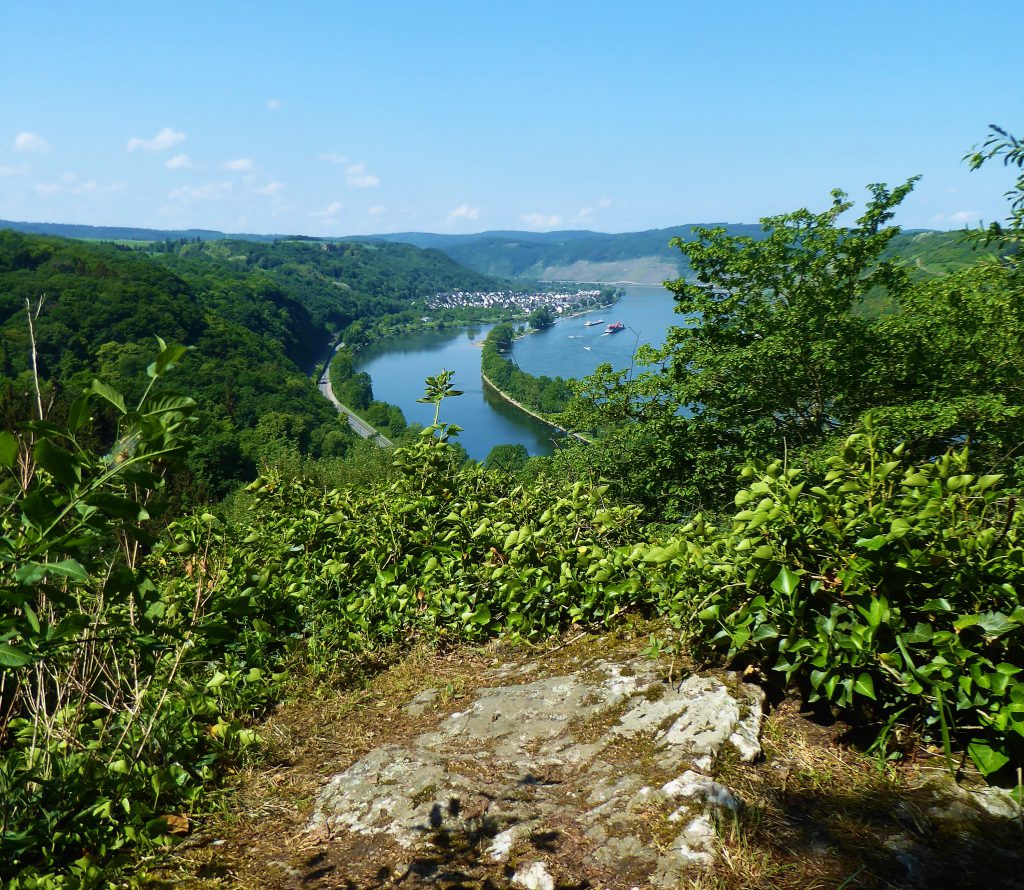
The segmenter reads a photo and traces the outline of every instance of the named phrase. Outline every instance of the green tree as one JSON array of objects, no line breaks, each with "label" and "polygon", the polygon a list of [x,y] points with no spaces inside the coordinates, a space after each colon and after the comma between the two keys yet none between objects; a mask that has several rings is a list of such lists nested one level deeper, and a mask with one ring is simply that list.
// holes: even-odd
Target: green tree
[{"label": "green tree", "polygon": [[514,475],[524,468],[529,458],[529,454],[525,446],[521,444],[501,444],[493,447],[485,459],[484,466],[488,469],[498,469]]},{"label": "green tree", "polygon": [[530,326],[537,330],[549,327],[554,324],[555,317],[551,310],[548,306],[542,305],[535,309],[528,317],[528,322]]},{"label": "green tree", "polygon": [[[640,373],[603,368],[576,388],[578,398],[568,414],[576,428],[605,430],[626,425],[628,437],[640,424],[647,460],[640,470],[671,467],[674,474],[652,487],[675,486],[677,504],[722,499],[731,487],[733,468],[748,457],[762,457],[819,442],[874,404],[878,393],[871,388],[873,363],[885,358],[886,345],[874,335],[874,323],[855,311],[868,294],[881,290],[897,300],[910,285],[906,273],[893,262],[878,259],[899,229],[887,223],[916,180],[912,179],[894,189],[872,184],[865,210],[851,228],[839,221],[854,205],[842,191],[833,191],[831,207],[817,214],[805,209],[762,220],[764,237],[730,236],[724,228],[696,229],[697,240],[671,242],[686,255],[696,279],[667,282],[688,324],[671,328],[661,351],[642,346],[636,355]],[[659,433],[653,441],[647,433],[653,428]]]}]

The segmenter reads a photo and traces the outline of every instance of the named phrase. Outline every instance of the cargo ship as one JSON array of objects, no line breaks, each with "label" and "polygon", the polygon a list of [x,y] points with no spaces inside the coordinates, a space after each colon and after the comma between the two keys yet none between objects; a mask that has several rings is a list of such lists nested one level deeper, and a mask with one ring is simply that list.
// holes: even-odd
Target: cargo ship
[{"label": "cargo ship", "polygon": [[620,322],[616,322],[607,326],[603,334],[610,334],[618,332],[624,329],[625,327],[624,323]]},{"label": "cargo ship", "polygon": [[603,319],[597,319],[599,320],[588,321],[584,323],[585,327],[595,326],[603,323]]}]

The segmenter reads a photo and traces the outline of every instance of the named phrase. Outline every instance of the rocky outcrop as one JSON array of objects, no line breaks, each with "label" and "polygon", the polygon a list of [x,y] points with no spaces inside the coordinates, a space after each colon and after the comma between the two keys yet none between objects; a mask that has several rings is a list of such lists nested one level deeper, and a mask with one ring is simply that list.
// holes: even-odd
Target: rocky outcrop
[{"label": "rocky outcrop", "polygon": [[715,821],[744,805],[737,794],[714,779],[716,763],[724,756],[749,761],[758,758],[763,692],[730,674],[691,677],[670,683],[648,659],[592,659],[550,675],[536,662],[496,669],[466,707],[445,716],[434,690],[419,694],[404,707],[408,718],[428,722],[421,732],[398,743],[377,747],[330,779],[320,795],[307,831],[338,846],[344,859],[374,867],[394,880],[443,881],[454,870],[471,879],[540,890],[574,886],[633,887],[675,887],[689,871],[707,866],[716,854]]}]

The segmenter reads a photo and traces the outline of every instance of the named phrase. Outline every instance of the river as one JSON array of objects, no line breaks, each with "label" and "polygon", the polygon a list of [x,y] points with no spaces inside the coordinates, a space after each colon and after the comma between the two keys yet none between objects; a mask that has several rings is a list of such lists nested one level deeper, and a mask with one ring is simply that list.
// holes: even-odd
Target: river
[{"label": "river", "polygon": [[[371,374],[374,397],[400,406],[408,421],[428,425],[433,419],[433,406],[415,402],[423,395],[424,379],[446,368],[455,372],[454,384],[466,394],[442,403],[441,419],[464,427],[458,438],[473,459],[483,460],[497,443],[523,444],[531,455],[550,454],[554,445],[552,428],[522,414],[483,386],[480,376],[480,346],[491,325],[440,332],[425,332],[382,341],[360,352],[357,369]],[[629,367],[633,350],[641,344],[661,345],[668,326],[681,324],[682,318],[675,312],[671,293],[660,287],[627,286],[616,305],[559,321],[550,328],[517,340],[512,354],[523,370],[538,376],[584,377],[606,361],[619,368]],[[602,333],[608,323],[622,321],[626,330],[605,337]],[[603,320],[601,324],[585,328],[585,321]]]}]

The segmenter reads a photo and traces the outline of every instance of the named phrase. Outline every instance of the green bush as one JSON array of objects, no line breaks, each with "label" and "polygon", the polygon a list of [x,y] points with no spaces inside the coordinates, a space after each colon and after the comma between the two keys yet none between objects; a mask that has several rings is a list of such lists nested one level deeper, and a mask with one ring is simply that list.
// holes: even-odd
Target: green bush
[{"label": "green bush", "polygon": [[683,589],[671,606],[695,640],[706,640],[729,658],[752,658],[787,682],[805,683],[811,701],[824,700],[842,711],[877,721],[879,743],[897,722],[916,724],[926,736],[941,740],[948,755],[958,741],[983,773],[993,773],[1024,755],[1024,611],[1018,594],[1024,574],[1023,516],[1016,498],[999,494],[1000,476],[967,473],[967,450],[951,451],[932,463],[909,464],[900,453],[881,451],[871,430],[849,437],[841,453],[828,459],[828,472],[818,486],[805,473],[776,461],[760,472],[749,466],[743,473],[749,484],[735,496],[740,511],[726,527],[703,529],[698,521],[687,528],[670,563]]}]

